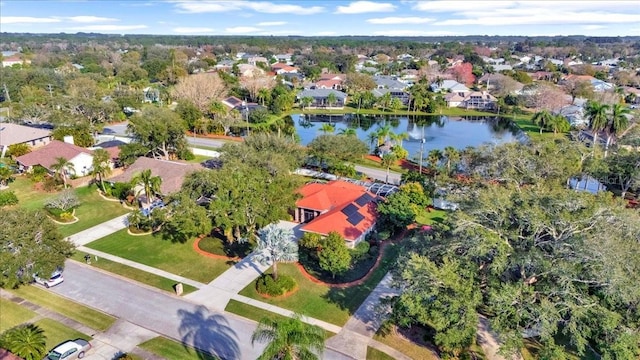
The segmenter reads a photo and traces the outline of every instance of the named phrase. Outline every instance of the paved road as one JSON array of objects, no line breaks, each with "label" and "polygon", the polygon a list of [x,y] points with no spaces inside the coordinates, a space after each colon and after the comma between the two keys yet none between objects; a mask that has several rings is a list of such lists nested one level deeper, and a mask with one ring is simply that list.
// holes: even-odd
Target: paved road
[{"label": "paved road", "polygon": [[[188,143],[196,147],[200,146],[216,148],[222,147],[225,142],[221,140],[200,138],[186,137]],[[129,136],[126,132],[127,126],[127,122],[121,122],[123,123],[111,124],[104,127],[102,134],[104,135],[125,136]]]},{"label": "paved road", "polygon": [[[188,344],[215,354],[225,359],[257,359],[265,345],[258,343],[252,346],[250,338],[255,328],[255,322],[229,313],[213,311],[201,305],[110,275],[73,261],[68,261],[65,265],[65,282],[49,290],[78,302],[125,320],[131,323],[176,340],[183,341]],[[326,349],[322,358],[341,360],[351,358],[334,351]]]},{"label": "paved road", "polygon": [[[359,165],[355,165],[356,171],[363,173],[372,178],[378,180],[382,181],[386,181],[387,174],[386,170],[379,169],[367,167]],[[400,184],[401,174],[396,172],[390,171],[389,174],[389,183],[397,185]]]}]

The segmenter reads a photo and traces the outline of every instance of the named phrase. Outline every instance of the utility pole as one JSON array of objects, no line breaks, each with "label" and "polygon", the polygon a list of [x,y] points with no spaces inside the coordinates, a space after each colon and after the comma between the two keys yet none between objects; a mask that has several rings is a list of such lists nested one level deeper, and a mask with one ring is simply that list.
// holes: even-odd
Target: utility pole
[{"label": "utility pole", "polygon": [[7,88],[6,83],[3,83],[3,88],[4,92],[7,102],[11,102],[11,101],[8,89]]},{"label": "utility pole", "polygon": [[52,94],[52,86],[53,85],[49,84],[47,86],[51,99],[53,97]]}]

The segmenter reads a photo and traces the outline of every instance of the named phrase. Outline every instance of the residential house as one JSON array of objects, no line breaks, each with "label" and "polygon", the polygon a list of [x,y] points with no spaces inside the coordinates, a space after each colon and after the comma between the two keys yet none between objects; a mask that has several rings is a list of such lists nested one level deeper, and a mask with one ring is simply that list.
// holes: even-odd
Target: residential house
[{"label": "residential house", "polygon": [[293,63],[292,58],[292,54],[277,54],[272,57],[275,58],[278,63],[283,63],[288,65],[292,65]]},{"label": "residential house", "polygon": [[23,59],[21,54],[19,53],[12,54],[14,55],[4,57],[2,61],[2,66],[5,67],[9,67],[17,64],[22,65],[23,63],[25,64],[29,64],[32,62],[28,59]]},{"label": "residential house", "polygon": [[319,80],[310,87],[313,89],[326,89],[343,90],[343,84],[347,76],[343,74],[334,74],[324,73],[326,74],[321,74]]},{"label": "residential house", "polygon": [[5,153],[9,146],[17,144],[25,144],[32,148],[36,148],[48,144],[52,139],[51,133],[49,130],[9,123],[0,123],[0,157],[4,157]]},{"label": "residential house", "polygon": [[409,104],[411,97],[410,93],[404,90],[391,89],[385,88],[376,88],[371,91],[373,95],[377,98],[381,97],[388,93],[390,93],[391,98],[398,98],[405,106]]},{"label": "residential house", "polygon": [[239,70],[238,76],[241,77],[248,77],[250,78],[255,76],[264,75],[265,71],[262,69],[254,65],[246,64],[239,64],[238,67],[238,72]]},{"label": "residential house", "polygon": [[600,80],[592,76],[586,75],[577,75],[571,74],[566,76],[562,79],[561,83],[565,83],[570,81],[583,82],[589,82],[592,86],[594,91],[601,92],[612,91],[615,87],[613,84]]},{"label": "residential house", "polygon": [[373,79],[376,84],[378,89],[384,89],[403,90],[407,88],[409,85],[399,80],[398,77],[394,76],[378,75],[380,76],[374,76]]},{"label": "residential house", "polygon": [[[308,108],[331,108],[342,109],[346,105],[347,99],[347,94],[333,89],[306,89],[298,93],[297,98],[299,102],[304,98],[310,97],[309,98],[313,99],[310,105],[308,105]],[[336,99],[335,103],[329,104],[329,94],[334,94],[335,99]]]},{"label": "residential house", "polygon": [[269,62],[265,57],[259,56],[252,56],[248,58],[247,59],[247,64],[255,66],[259,63],[269,64]]},{"label": "residential house", "polygon": [[284,63],[276,63],[271,66],[271,70],[277,74],[277,75],[281,75],[287,73],[298,73],[298,68],[288,65]]},{"label": "residential house", "polygon": [[195,171],[203,169],[202,165],[198,164],[184,163],[177,162],[144,157],[140,157],[121,174],[109,179],[109,182],[129,182],[138,174],[145,170],[150,169],[152,176],[159,176],[162,180],[160,188],[160,195],[167,195],[179,191],[186,176]]},{"label": "residential house", "polygon": [[348,247],[353,248],[357,244],[365,239],[366,235],[374,229],[377,219],[377,203],[378,197],[361,186],[340,180],[336,180],[326,183],[310,183],[302,187],[299,192],[303,197],[296,202],[296,208],[294,212],[294,221],[305,224],[299,230],[326,236],[331,232],[336,232],[344,238]]},{"label": "residential house", "polygon": [[16,160],[23,170],[30,171],[33,167],[38,165],[43,167],[53,174],[52,165],[56,164],[58,158],[64,158],[72,164],[71,170],[68,171],[68,175],[85,176],[90,174],[92,168],[93,156],[91,150],[74,145],[73,143],[63,142],[56,140],[52,140],[51,142],[29,153],[16,158]]},{"label": "residential house", "polygon": [[503,74],[497,73],[491,74],[493,73],[486,73],[476,81],[481,85],[486,85],[487,90],[493,90],[497,88],[497,84],[508,78],[506,81],[510,81],[509,82],[513,88],[509,93],[516,94],[520,94],[525,85],[519,82],[518,82]]},{"label": "residential house", "polygon": [[225,59],[220,61],[213,67],[217,70],[221,70],[229,72],[231,71],[233,66],[235,62],[233,60]]},{"label": "residential house", "polygon": [[448,107],[460,107],[468,109],[489,110],[494,110],[497,106],[497,99],[486,91],[475,91],[466,93],[464,92],[448,93],[444,98]]},{"label": "residential house", "polygon": [[256,103],[247,102],[240,99],[234,96],[229,97],[224,99],[220,102],[228,108],[228,111],[234,110],[238,111],[243,119],[248,119],[249,114],[254,111],[260,109],[265,109],[263,106]]},{"label": "residential house", "polygon": [[583,127],[588,126],[589,121],[585,115],[583,106],[575,105],[568,105],[563,107],[559,110],[557,114],[561,115],[566,118],[569,123],[572,127]]},{"label": "residential house", "polygon": [[435,82],[430,85],[431,90],[435,92],[439,92],[462,93],[467,93],[472,91],[464,85],[454,80],[442,80],[441,83]]},{"label": "residential house", "polygon": [[513,67],[511,65],[507,64],[498,64],[494,65],[491,65],[493,71],[497,72],[504,71],[508,71],[513,70]]}]

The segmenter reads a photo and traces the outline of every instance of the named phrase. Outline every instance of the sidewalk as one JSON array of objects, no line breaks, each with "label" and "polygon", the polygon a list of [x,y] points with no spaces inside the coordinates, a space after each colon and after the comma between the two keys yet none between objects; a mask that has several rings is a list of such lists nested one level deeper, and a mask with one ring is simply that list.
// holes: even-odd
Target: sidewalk
[{"label": "sidewalk", "polygon": [[123,229],[127,228],[127,218],[129,214],[125,214],[118,217],[72,235],[67,238],[74,243],[76,247],[85,245],[91,242],[109,235]]},{"label": "sidewalk", "polygon": [[116,354],[125,353],[132,353],[149,360],[164,360],[163,358],[137,347],[138,344],[142,343],[160,335],[154,332],[135,325],[119,318],[109,329],[104,332],[100,332],[76,321],[51,310],[42,307],[19,297],[5,290],[0,288],[0,297],[4,298],[31,310],[38,315],[27,322],[34,323],[42,319],[51,319],[77,331],[90,336],[93,338],[90,342],[92,346],[91,350],[87,353],[85,359],[90,360],[112,360]]}]

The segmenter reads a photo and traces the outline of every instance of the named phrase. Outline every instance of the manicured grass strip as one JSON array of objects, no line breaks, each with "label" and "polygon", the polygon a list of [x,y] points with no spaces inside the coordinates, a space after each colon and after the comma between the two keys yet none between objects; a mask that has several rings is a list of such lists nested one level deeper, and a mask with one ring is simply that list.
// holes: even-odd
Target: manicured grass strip
[{"label": "manicured grass strip", "polygon": [[36,314],[30,310],[11,301],[0,297],[0,333],[1,333],[8,329],[18,325],[26,322],[36,316]]},{"label": "manicured grass strip", "polygon": [[9,184],[9,190],[14,191],[19,200],[18,205],[16,206],[31,210],[42,209],[45,201],[53,195],[43,191],[39,191],[34,188],[34,183],[24,175],[20,176],[16,176],[15,180]]},{"label": "manicured grass strip", "polygon": [[[256,307],[231,299],[227,305],[225,311],[236,314],[243,317],[259,322],[262,318],[268,317],[274,319],[285,319],[286,317],[282,315],[270,312]],[[325,329],[325,340],[337,334],[326,330]]]},{"label": "manicured grass strip", "polygon": [[102,312],[93,309],[67,299],[33,285],[34,286],[23,286],[17,289],[13,289],[9,291],[22,298],[40,306],[49,309],[99,331],[103,331],[107,329],[115,322],[115,318]]},{"label": "manicured grass strip", "polygon": [[185,243],[173,243],[163,239],[159,236],[148,235],[140,236],[132,236],[128,234],[126,228],[108,236],[90,243],[88,247],[166,271],[171,273],[204,283],[210,282],[230,267],[226,260],[215,259],[198,254],[193,248],[194,239],[190,239]]},{"label": "manicured grass strip", "polygon": [[407,356],[413,359],[435,360],[439,357],[434,356],[434,352],[428,348],[415,343],[395,333],[392,333],[385,336],[375,335],[374,339],[395,349],[401,352]]},{"label": "manicured grass strip", "polygon": [[[91,264],[90,265],[104,270],[139,282],[159,289],[173,293],[175,292],[174,287],[176,283],[175,281],[141,270],[119,263],[107,259],[101,258],[97,262],[92,259]],[[186,284],[183,284],[183,296],[197,290],[196,288]],[[76,252],[71,258],[77,261],[84,263],[84,254],[80,252]]]},{"label": "manicured grass strip", "polygon": [[219,358],[192,348],[175,341],[162,337],[156,337],[137,346],[167,359],[198,360],[215,360]]},{"label": "manicured grass strip", "polygon": [[394,358],[383,352],[374,348],[368,346],[367,351],[367,355],[366,359],[369,360],[393,360]]},{"label": "manicured grass strip", "polygon": [[34,324],[43,329],[46,336],[46,342],[47,352],[64,341],[80,338],[84,339],[88,341],[92,339],[92,337],[68,327],[60,323],[50,319],[41,319]]},{"label": "manicured grass strip", "polygon": [[360,285],[347,288],[334,288],[321,284],[314,283],[302,275],[295,264],[280,264],[278,268],[279,274],[292,276],[298,284],[299,288],[295,293],[283,298],[266,298],[259,295],[255,289],[255,283],[250,284],[239,293],[239,294],[255,299],[337,325],[342,326],[356,310],[394,264],[398,254],[398,245],[389,245],[379,266],[366,281]]}]

